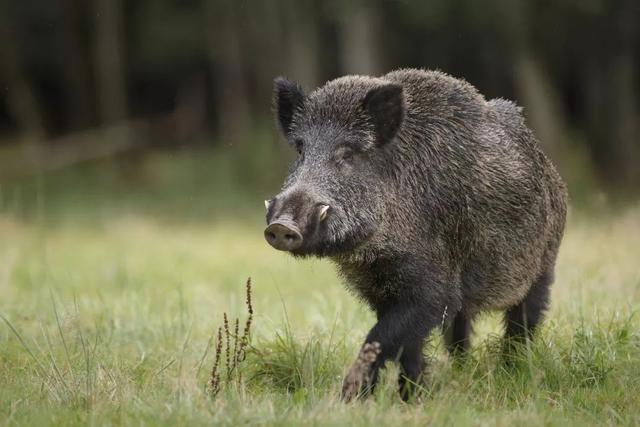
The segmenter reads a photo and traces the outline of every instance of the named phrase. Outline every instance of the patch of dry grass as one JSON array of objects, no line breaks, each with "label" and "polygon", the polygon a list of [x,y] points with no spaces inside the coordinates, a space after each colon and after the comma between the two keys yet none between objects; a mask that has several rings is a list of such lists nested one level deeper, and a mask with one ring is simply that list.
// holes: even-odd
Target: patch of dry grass
[{"label": "patch of dry grass", "polygon": [[[62,222],[53,227],[24,221],[11,214],[0,215],[0,312],[7,321],[0,324],[0,425],[142,424],[393,425],[453,424],[458,425],[553,425],[640,424],[640,322],[637,311],[640,306],[640,205],[615,215],[591,216],[572,211],[559,259],[552,308],[539,336],[516,370],[505,370],[498,359],[500,316],[488,315],[479,322],[470,359],[463,366],[451,365],[437,336],[426,349],[433,361],[431,384],[423,405],[404,405],[396,396],[392,368],[373,400],[345,406],[338,399],[341,378],[374,317],[341,286],[330,264],[319,260],[298,261],[270,249],[263,241],[260,222],[214,219],[209,223],[171,226],[144,216],[121,216],[89,226]],[[222,387],[214,399],[206,387],[214,361],[216,335],[224,311],[232,320],[244,313],[245,297],[243,286],[248,275],[253,278],[253,334],[238,387]]]}]

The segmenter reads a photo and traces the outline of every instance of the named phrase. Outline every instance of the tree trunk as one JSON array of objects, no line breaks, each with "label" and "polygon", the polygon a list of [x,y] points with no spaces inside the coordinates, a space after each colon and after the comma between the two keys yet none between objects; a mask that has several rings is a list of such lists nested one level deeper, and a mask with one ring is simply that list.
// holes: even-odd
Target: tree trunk
[{"label": "tree trunk", "polygon": [[215,110],[220,137],[228,143],[241,143],[248,138],[248,131],[251,124],[250,109],[248,101],[248,92],[244,70],[243,54],[240,36],[238,32],[242,27],[238,17],[238,4],[233,0],[205,0],[205,6],[207,33],[208,56],[215,94]]},{"label": "tree trunk", "polygon": [[127,112],[126,90],[124,73],[122,48],[124,39],[124,26],[122,8],[122,0],[94,0],[95,30],[95,68],[98,99],[97,98],[99,116],[102,124],[109,124],[126,118]]},{"label": "tree trunk", "polygon": [[5,10],[0,10],[0,79],[4,81],[6,88],[0,88],[0,90],[4,90],[11,116],[16,121],[18,130],[22,135],[22,141],[27,144],[41,143],[45,136],[45,121],[33,89],[21,68],[20,60],[15,49],[16,43]]},{"label": "tree trunk", "polygon": [[376,3],[372,2],[356,1],[339,3],[337,14],[339,18],[340,57],[343,74],[360,74],[377,75],[381,72],[376,29],[381,26]]},{"label": "tree trunk", "polygon": [[626,187],[633,188],[640,183],[640,144],[639,138],[640,128],[640,112],[638,106],[638,91],[637,60],[634,54],[634,40],[637,36],[637,27],[634,13],[635,3],[631,1],[621,1],[617,7],[610,10],[612,16],[599,31],[608,35],[601,47],[602,51],[596,53],[587,63],[583,86],[586,97],[587,114],[584,127],[588,130],[591,154],[600,176],[611,187]]},{"label": "tree trunk", "polygon": [[528,123],[534,131],[545,151],[558,165],[562,169],[562,162],[564,158],[565,145],[568,138],[565,113],[562,102],[551,80],[545,73],[541,65],[528,54],[520,54],[516,60],[516,87],[525,108],[525,115]]},{"label": "tree trunk", "polygon": [[630,50],[626,50],[617,55],[609,64],[610,69],[608,73],[610,90],[606,104],[608,107],[605,113],[608,118],[606,127],[607,131],[606,139],[601,140],[602,144],[606,144],[609,154],[602,164],[611,184],[627,186],[634,183],[638,183],[640,179],[640,169],[637,165],[640,161],[640,147],[638,119],[639,115],[635,97],[638,92],[634,80],[634,70],[632,54]]},{"label": "tree trunk", "polygon": [[66,88],[69,100],[69,123],[71,130],[85,129],[91,125],[93,105],[90,93],[90,77],[87,71],[90,62],[84,52],[79,31],[79,20],[77,6],[73,0],[62,0],[62,6],[59,10],[61,24],[60,28],[61,32],[60,49],[63,56],[62,65]]},{"label": "tree trunk", "polygon": [[318,85],[319,81],[318,71],[320,67],[318,53],[319,45],[316,22],[311,11],[314,6],[313,2],[308,0],[294,0],[286,3],[286,14],[290,27],[288,43],[290,47],[288,54],[288,62],[287,67],[293,78],[307,88],[313,88]]}]

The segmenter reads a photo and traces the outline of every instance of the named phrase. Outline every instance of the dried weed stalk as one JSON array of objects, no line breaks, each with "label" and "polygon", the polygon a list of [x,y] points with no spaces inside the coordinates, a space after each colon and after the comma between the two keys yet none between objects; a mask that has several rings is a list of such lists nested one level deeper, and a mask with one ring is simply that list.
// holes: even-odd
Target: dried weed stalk
[{"label": "dried weed stalk", "polygon": [[[231,384],[240,385],[242,380],[240,365],[244,361],[246,349],[249,343],[251,328],[253,317],[253,310],[251,296],[251,279],[249,278],[246,283],[246,305],[248,314],[245,324],[242,336],[239,335],[240,318],[235,318],[233,333],[230,328],[227,313],[223,313],[223,326],[218,328],[216,346],[213,366],[208,384],[208,390],[214,398],[220,391],[224,387]],[[221,362],[223,347],[224,345],[224,368],[226,368],[226,375],[223,382],[221,380],[220,372],[223,368]]]}]

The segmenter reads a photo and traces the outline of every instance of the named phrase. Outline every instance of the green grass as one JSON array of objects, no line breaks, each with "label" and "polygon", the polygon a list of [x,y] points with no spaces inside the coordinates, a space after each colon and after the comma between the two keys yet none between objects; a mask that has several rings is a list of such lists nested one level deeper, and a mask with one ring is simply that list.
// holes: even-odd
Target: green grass
[{"label": "green grass", "polygon": [[[298,261],[269,248],[262,239],[262,195],[225,198],[225,209],[218,207],[219,198],[238,189],[219,182],[209,191],[204,182],[185,177],[181,182],[192,191],[162,190],[163,183],[181,180],[171,171],[133,189],[115,186],[108,167],[81,185],[71,171],[3,190],[0,223],[0,424],[5,425],[301,425],[598,425],[607,424],[636,425],[640,423],[640,207],[630,207],[613,214],[594,216],[572,211],[559,260],[552,307],[543,329],[513,370],[504,368],[500,355],[500,317],[496,314],[485,315],[477,325],[470,358],[460,365],[450,363],[436,334],[424,350],[432,361],[423,403],[410,405],[400,402],[395,392],[395,370],[391,366],[375,396],[367,401],[344,406],[338,399],[341,379],[375,317],[343,288],[329,262],[316,260]],[[206,390],[215,351],[215,336],[224,312],[245,321],[244,282],[252,277],[254,317],[251,347],[241,365],[242,382],[233,381],[213,399]],[[191,199],[197,212],[188,212]]]}]

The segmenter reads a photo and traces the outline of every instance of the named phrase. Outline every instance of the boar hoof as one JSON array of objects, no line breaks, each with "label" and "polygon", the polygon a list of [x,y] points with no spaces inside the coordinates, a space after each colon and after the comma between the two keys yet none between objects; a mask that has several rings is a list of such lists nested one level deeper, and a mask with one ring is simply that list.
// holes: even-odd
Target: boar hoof
[{"label": "boar hoof", "polygon": [[372,372],[372,367],[381,351],[379,342],[373,342],[364,344],[356,360],[349,370],[343,381],[342,394],[342,401],[349,402],[359,396],[371,386]]}]

